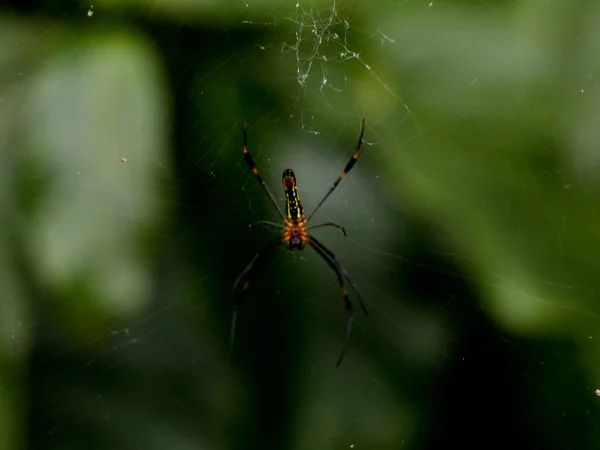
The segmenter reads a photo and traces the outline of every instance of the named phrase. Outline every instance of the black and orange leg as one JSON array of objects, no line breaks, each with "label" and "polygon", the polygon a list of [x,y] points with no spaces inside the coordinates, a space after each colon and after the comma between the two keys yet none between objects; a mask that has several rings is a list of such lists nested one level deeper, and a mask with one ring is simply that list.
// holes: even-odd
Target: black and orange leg
[{"label": "black and orange leg", "polygon": [[307,230],[308,230],[321,227],[325,227],[329,226],[338,228],[341,230],[345,237],[347,237],[347,235],[344,226],[330,221],[331,222],[327,222],[312,226],[308,227]]},{"label": "black and orange leg", "polygon": [[248,279],[252,271],[267,259],[282,243],[281,237],[277,235],[277,238],[269,243],[258,252],[255,255],[243,271],[236,279],[232,288],[231,292],[233,292],[242,280],[246,280],[243,285],[242,290],[235,302],[230,335],[230,361],[232,356],[238,310],[242,304],[249,286],[249,282]]},{"label": "black and orange leg", "polygon": [[309,241],[309,243],[318,255],[319,254],[328,265],[336,274],[338,278],[343,296],[344,300],[344,304],[348,315],[345,338],[340,355],[336,364],[337,368],[342,361],[346,351],[351,335],[353,320],[354,317],[352,304],[344,284],[344,279],[342,273],[333,260],[320,248]]},{"label": "black and orange leg", "polygon": [[362,300],[362,297],[356,285],[346,270],[344,270],[340,263],[335,254],[324,245],[312,236],[310,238],[313,247],[317,246],[321,250],[328,255],[338,268],[343,275],[347,282],[354,291],[356,293],[358,301],[363,312],[367,317],[368,315],[367,310]]},{"label": "black and orange leg", "polygon": [[338,178],[332,185],[321,201],[318,203],[316,207],[307,219],[307,223],[311,218],[313,216],[326,200],[333,191],[334,191],[341,181],[355,165],[359,157],[360,148],[362,143],[365,125],[365,121],[363,118],[362,123],[361,132],[358,141],[357,148],[355,152],[350,160],[346,165],[343,171]]},{"label": "black and orange leg", "polygon": [[247,140],[246,136],[247,132],[247,125],[245,122],[244,126],[243,143],[243,150],[245,161],[256,177],[258,182],[263,188],[269,197],[272,203],[275,207],[279,213],[282,219],[285,220],[285,217],[275,198],[270,190],[268,186],[259,173],[255,163],[251,154],[247,149]]}]

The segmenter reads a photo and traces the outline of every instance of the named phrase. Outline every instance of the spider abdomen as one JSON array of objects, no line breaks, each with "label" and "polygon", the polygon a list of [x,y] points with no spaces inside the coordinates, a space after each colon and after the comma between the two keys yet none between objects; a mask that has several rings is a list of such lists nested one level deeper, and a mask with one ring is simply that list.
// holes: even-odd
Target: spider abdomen
[{"label": "spider abdomen", "polygon": [[286,197],[287,215],[290,220],[294,219],[299,220],[303,219],[304,215],[304,211],[297,188],[295,174],[291,169],[287,169],[283,172],[282,179]]}]

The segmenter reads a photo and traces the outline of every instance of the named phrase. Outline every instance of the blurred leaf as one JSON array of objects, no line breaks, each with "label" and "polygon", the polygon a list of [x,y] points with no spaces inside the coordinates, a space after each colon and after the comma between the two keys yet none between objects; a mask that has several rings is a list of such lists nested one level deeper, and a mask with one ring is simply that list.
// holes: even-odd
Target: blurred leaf
[{"label": "blurred leaf", "polygon": [[38,71],[29,75],[25,85],[20,128],[24,131],[15,144],[24,168],[25,184],[43,181],[44,189],[35,199],[33,207],[22,220],[21,232],[37,276],[47,288],[68,328],[106,327],[105,318],[112,315],[131,316],[149,303],[151,290],[150,266],[144,261],[149,249],[147,245],[164,210],[160,179],[171,172],[166,157],[166,128],[170,119],[163,95],[164,80],[154,56],[138,37],[121,33],[72,34],[68,29],[53,32],[49,43],[52,49]]}]

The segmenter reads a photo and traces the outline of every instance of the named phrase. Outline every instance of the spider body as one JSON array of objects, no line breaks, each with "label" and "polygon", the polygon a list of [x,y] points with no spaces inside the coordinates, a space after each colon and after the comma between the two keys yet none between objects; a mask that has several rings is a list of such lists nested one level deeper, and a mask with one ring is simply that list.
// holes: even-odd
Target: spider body
[{"label": "spider body", "polygon": [[304,209],[298,192],[295,174],[290,168],[283,171],[282,180],[286,201],[286,214],[284,214],[269,188],[260,175],[252,157],[247,148],[246,137],[247,126],[244,126],[243,148],[244,158],[247,164],[279,213],[283,223],[278,223],[265,220],[256,223],[278,227],[283,231],[279,235],[256,254],[245,269],[234,282],[233,291],[241,281],[245,280],[241,293],[236,302],[233,314],[230,341],[230,356],[232,352],[238,310],[241,305],[249,285],[248,279],[251,272],[281,245],[286,244],[290,250],[302,250],[306,244],[312,247],[315,251],[335,273],[340,285],[345,307],[348,315],[345,340],[337,363],[338,367],[344,356],[351,332],[353,317],[353,308],[344,282],[349,284],[356,294],[361,308],[364,314],[368,315],[357,288],[350,276],[342,267],[335,254],[311,235],[308,230],[315,228],[324,227],[338,227],[346,237],[345,227],[334,222],[326,222],[308,227],[308,222],[355,164],[358,159],[364,131],[364,118],[356,150],[342,172],[307,219],[304,215]]},{"label": "spider body", "polygon": [[288,245],[291,250],[295,249],[300,250],[304,249],[304,244],[309,242],[309,236],[305,226],[307,222],[304,217],[304,210],[301,202],[296,183],[296,178],[294,173],[291,169],[287,169],[283,172],[282,179],[286,200],[287,221],[285,220],[284,232],[281,235],[283,243]]}]

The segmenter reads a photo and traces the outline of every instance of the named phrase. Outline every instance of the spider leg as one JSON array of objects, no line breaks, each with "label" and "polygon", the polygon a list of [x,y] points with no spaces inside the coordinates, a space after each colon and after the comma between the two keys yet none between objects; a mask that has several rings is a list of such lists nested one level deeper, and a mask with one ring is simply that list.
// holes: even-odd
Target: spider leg
[{"label": "spider leg", "polygon": [[317,205],[306,221],[308,222],[317,211],[322,205],[329,196],[336,188],[340,182],[347,174],[353,167],[356,163],[359,157],[359,153],[362,142],[363,135],[364,133],[365,121],[363,118],[362,123],[361,132],[358,141],[357,148],[355,152],[349,161],[346,165],[343,171],[329,189],[321,201]]},{"label": "spider leg", "polygon": [[251,224],[249,224],[249,228],[252,228],[256,226],[257,225],[265,225],[274,226],[279,228],[283,230],[284,228],[285,230],[285,226],[280,223],[278,223],[266,220],[262,220]]},{"label": "spider leg", "polygon": [[329,256],[331,260],[335,263],[339,270],[343,275],[346,280],[356,294],[361,308],[365,316],[369,316],[367,310],[362,300],[362,297],[356,285],[346,270],[344,270],[340,263],[335,254],[324,245],[316,239],[311,235],[310,238],[314,249],[314,246],[318,246],[321,250]]},{"label": "spider leg", "polygon": [[328,265],[336,274],[338,278],[344,298],[344,302],[348,315],[345,338],[340,355],[336,364],[337,368],[342,361],[344,356],[350,339],[353,320],[354,317],[352,304],[348,295],[348,293],[344,285],[344,279],[342,273],[336,263],[318,246],[309,241],[309,245],[321,256]]},{"label": "spider leg", "polygon": [[[231,292],[233,292],[242,279],[248,278],[253,270],[266,260],[282,243],[281,237],[277,235],[277,238],[269,243],[256,253],[244,270],[236,279]],[[246,281],[243,286],[242,290],[236,301],[234,306],[230,336],[230,361],[232,362],[233,347],[237,320],[237,314],[238,310],[242,304],[247,290],[249,286],[249,281]]]},{"label": "spider leg", "polygon": [[312,226],[305,228],[308,230],[321,227],[325,227],[330,226],[339,228],[343,233],[346,238],[347,236],[344,226],[336,223],[334,222],[329,221],[324,223]]},{"label": "spider leg", "polygon": [[275,198],[266,183],[262,178],[259,173],[255,163],[252,156],[247,149],[247,142],[246,135],[247,129],[247,125],[245,122],[244,126],[243,143],[243,150],[245,161],[256,177],[258,182],[263,188],[269,197],[273,205],[275,206],[281,217],[281,218],[285,220],[285,217]]}]

